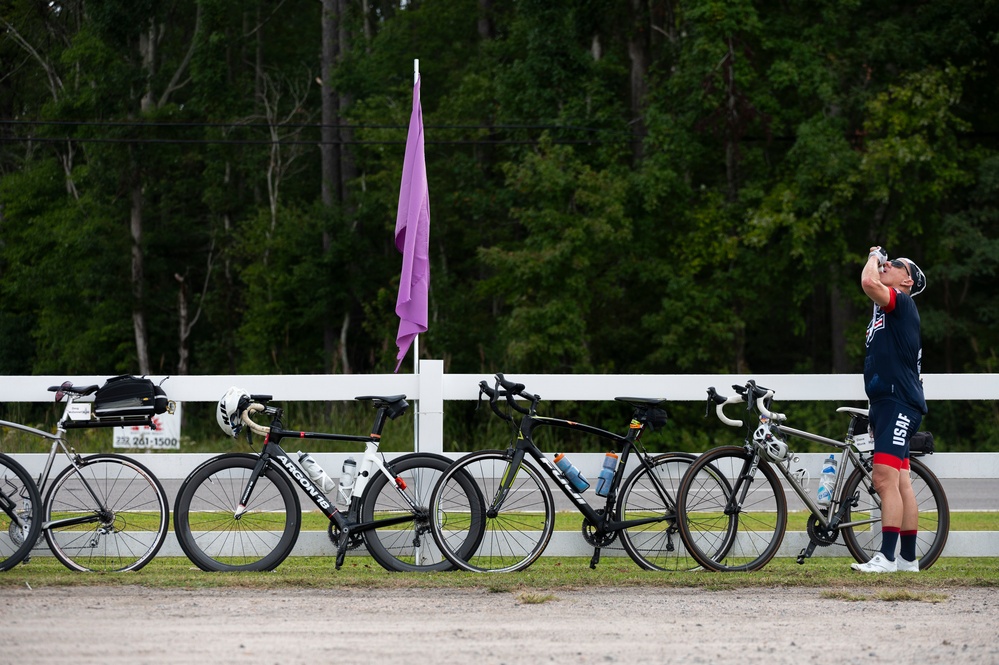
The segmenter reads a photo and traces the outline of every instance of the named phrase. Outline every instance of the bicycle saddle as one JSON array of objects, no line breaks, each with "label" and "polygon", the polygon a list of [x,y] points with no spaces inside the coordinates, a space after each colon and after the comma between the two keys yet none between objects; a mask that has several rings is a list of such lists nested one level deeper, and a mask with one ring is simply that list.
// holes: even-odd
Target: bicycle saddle
[{"label": "bicycle saddle", "polygon": [[630,397],[614,397],[615,400],[627,403],[637,408],[652,406],[656,406],[665,401],[665,398]]},{"label": "bicycle saddle", "polygon": [[59,386],[52,386],[48,388],[48,392],[56,392],[71,393],[75,395],[84,396],[89,395],[97,391],[100,386],[96,384],[88,386],[74,386],[71,382],[67,381]]},{"label": "bicycle saddle", "polygon": [[836,412],[843,412],[858,416],[867,417],[869,416],[869,409],[864,409],[852,407],[839,407]]}]

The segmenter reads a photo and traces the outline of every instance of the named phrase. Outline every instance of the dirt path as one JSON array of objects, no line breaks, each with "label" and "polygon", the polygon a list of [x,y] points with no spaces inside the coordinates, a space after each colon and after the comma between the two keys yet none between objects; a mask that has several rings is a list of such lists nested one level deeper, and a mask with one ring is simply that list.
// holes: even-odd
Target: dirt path
[{"label": "dirt path", "polygon": [[[943,602],[855,602],[821,597],[818,589],[753,589],[725,591],[606,588],[545,594],[492,593],[482,590],[167,590],[136,587],[0,589],[6,631],[0,662],[21,665],[40,663],[213,663],[342,664],[402,662],[423,663],[617,663],[806,664],[891,663],[895,665],[943,663],[999,663],[999,598],[993,589],[942,589]],[[848,636],[855,641],[833,657],[825,651],[830,636]]]}]

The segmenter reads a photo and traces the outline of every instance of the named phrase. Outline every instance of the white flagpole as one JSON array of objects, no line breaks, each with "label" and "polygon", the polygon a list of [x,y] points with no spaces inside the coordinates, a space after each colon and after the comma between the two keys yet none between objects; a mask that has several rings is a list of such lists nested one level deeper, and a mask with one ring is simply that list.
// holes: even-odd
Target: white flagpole
[{"label": "white flagpole", "polygon": [[[419,436],[420,424],[419,412],[422,407],[422,400],[417,400],[417,407],[414,411],[414,452],[420,452],[420,440]],[[414,374],[419,376],[419,334],[414,337],[413,343],[414,363]],[[414,80],[413,85],[415,87],[419,80],[419,59],[414,59]]]}]

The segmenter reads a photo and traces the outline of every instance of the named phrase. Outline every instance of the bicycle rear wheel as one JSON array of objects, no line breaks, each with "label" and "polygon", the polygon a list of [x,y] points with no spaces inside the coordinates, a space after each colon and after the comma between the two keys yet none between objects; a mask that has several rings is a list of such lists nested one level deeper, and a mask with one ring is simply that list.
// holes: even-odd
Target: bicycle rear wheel
[{"label": "bicycle rear wheel", "polygon": [[[931,567],[942,553],[948,537],[950,524],[949,505],[940,481],[920,460],[912,458],[910,462],[911,468],[910,476],[917,504],[919,515],[916,552],[921,571]],[[881,547],[880,499],[873,487],[873,483],[868,481],[860,469],[855,469],[847,480],[842,497],[852,497],[850,512],[846,516],[846,522],[869,520],[875,520],[871,523],[842,529],[847,548],[858,562],[867,562]]]},{"label": "bicycle rear wheel", "polygon": [[0,454],[0,571],[9,570],[28,557],[32,548],[39,536],[42,522],[38,514],[43,508],[37,487],[30,475],[17,461],[5,454]]},{"label": "bicycle rear wheel", "polygon": [[[460,569],[473,572],[511,572],[525,569],[539,557],[547,545],[554,529],[554,499],[542,475],[525,460],[516,468],[511,467],[512,451],[489,450],[472,453],[458,460],[444,474],[435,488],[431,500],[431,519],[433,535],[438,547],[448,560]],[[505,496],[499,495],[502,479],[514,473],[512,486]],[[477,491],[470,493],[465,486],[465,476],[474,482]],[[472,551],[467,552],[470,542],[476,545]]]},{"label": "bicycle rear wheel", "polygon": [[68,568],[75,571],[119,572],[139,570],[155,556],[164,542],[169,524],[169,508],[166,493],[157,478],[143,465],[125,456],[114,454],[98,454],[83,458],[77,465],[67,467],[56,478],[46,496],[44,534],[55,557]]},{"label": "bicycle rear wheel", "polygon": [[786,499],[779,480],[768,463],[761,460],[754,473],[750,473],[754,455],[742,447],[726,446],[703,453],[690,467],[681,484],[677,509],[684,517],[679,524],[682,539],[692,557],[707,569],[718,571],[754,571],[766,565],[778,551],[786,529],[787,512]]},{"label": "bicycle rear wheel", "polygon": [[[389,472],[403,481],[402,485],[390,483],[384,474],[378,473],[366,488],[362,499],[361,522],[391,521],[363,532],[368,554],[387,570],[403,572],[438,571],[453,570],[454,566],[441,552],[431,534],[430,513],[430,501],[434,487],[453,462],[447,457],[425,453],[415,453],[397,458],[388,465]],[[453,486],[456,491],[465,491],[467,506],[482,509],[475,485],[465,473],[455,475]],[[466,543],[456,550],[459,557],[469,556],[482,534],[481,528],[476,532],[469,531]]]},{"label": "bicycle rear wheel", "polygon": [[293,550],[301,527],[301,507],[297,493],[284,476],[273,468],[266,468],[258,478],[248,505],[240,507],[241,496],[258,460],[255,455],[225,454],[207,461],[192,472],[183,483],[177,496],[174,513],[174,524],[179,544],[190,560],[204,571],[267,571],[275,569]]},{"label": "bicycle rear wheel", "polygon": [[650,460],[652,467],[639,466],[627,477],[622,486],[617,509],[618,519],[622,521],[645,520],[649,522],[621,530],[622,543],[627,553],[638,565],[647,570],[671,571],[690,570],[700,565],[686,552],[679,534],[677,503],[678,492],[682,478],[696,456],[691,454],[670,452],[660,455]]}]

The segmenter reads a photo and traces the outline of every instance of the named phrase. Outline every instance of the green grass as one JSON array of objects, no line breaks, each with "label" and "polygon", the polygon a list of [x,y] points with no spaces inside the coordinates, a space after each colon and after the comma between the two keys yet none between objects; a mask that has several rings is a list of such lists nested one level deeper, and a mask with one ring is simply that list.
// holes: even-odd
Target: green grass
[{"label": "green grass", "polygon": [[[951,514],[951,531],[999,531],[999,512],[961,512]],[[580,531],[583,518],[578,512],[571,512],[560,512],[556,514],[555,531]],[[328,526],[328,520],[323,514],[317,511],[303,512],[303,530],[310,531],[325,531]],[[788,531],[805,531],[807,522],[807,514],[803,512],[796,512],[788,514]],[[542,520],[539,514],[536,518],[538,530],[541,526]],[[403,525],[399,528],[409,528]]]},{"label": "green grass", "polygon": [[[999,512],[967,512],[965,513],[951,513],[951,531],[999,531]],[[556,514],[555,531],[580,531],[583,518],[578,512],[560,512]],[[309,511],[302,514],[302,531],[327,531],[329,521],[320,511]],[[805,531],[807,522],[805,513],[790,513],[788,520],[788,531]],[[149,516],[147,529],[154,529],[156,525],[154,516]],[[540,530],[542,521],[538,515],[535,520]],[[401,524],[396,528],[409,528],[409,524]],[[173,522],[171,517],[169,528],[173,532]],[[141,516],[133,516],[134,519],[141,519]]]},{"label": "green grass", "polygon": [[273,573],[206,573],[181,557],[158,557],[138,572],[99,574],[70,572],[51,557],[37,557],[0,575],[0,589],[72,586],[138,586],[158,588],[295,589],[380,588],[472,589],[526,594],[527,598],[542,602],[549,591],[595,587],[698,588],[710,590],[749,588],[802,587],[843,593],[890,596],[903,591],[915,594],[939,593],[943,589],[969,587],[999,588],[999,558],[941,558],[930,570],[914,575],[863,575],[850,571],[848,558],[817,558],[798,565],[790,558],[777,558],[762,570],[752,573],[719,573],[701,572],[665,573],[642,571],[627,557],[605,557],[594,571],[588,567],[588,558],[543,557],[526,571],[508,574],[442,573],[389,573],[368,557],[348,557],[341,571],[335,571],[332,557],[290,557]]}]

